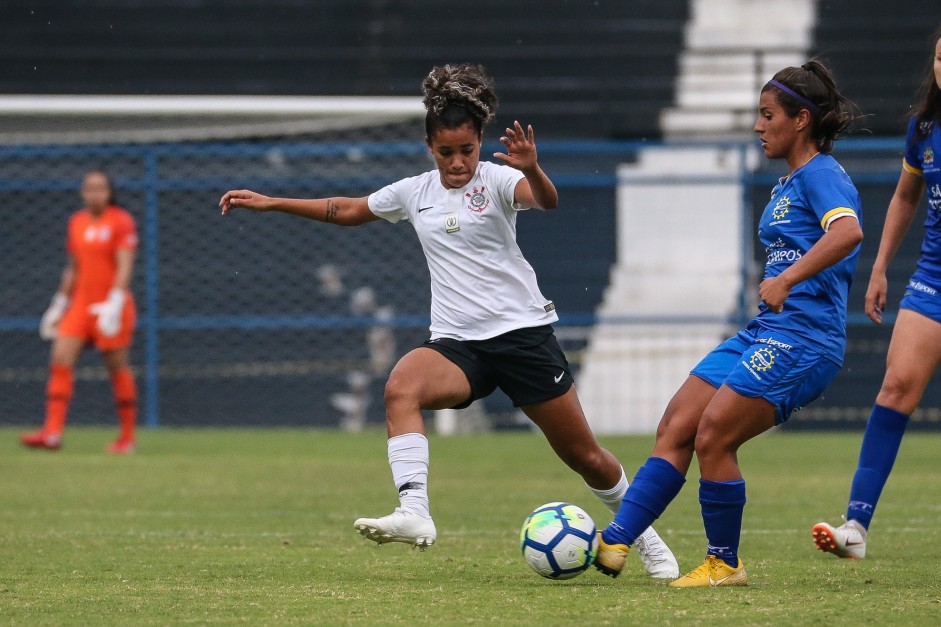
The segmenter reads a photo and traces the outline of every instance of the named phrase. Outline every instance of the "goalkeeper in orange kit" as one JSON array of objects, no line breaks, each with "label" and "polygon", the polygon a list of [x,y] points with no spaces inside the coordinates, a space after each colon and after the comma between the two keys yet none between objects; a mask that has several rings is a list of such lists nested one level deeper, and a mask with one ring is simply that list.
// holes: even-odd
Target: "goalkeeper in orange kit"
[{"label": "goalkeeper in orange kit", "polygon": [[129,287],[137,245],[136,225],[130,214],[115,204],[111,181],[102,171],[92,171],[85,175],[81,189],[84,208],[73,214],[68,224],[67,247],[69,255],[58,289],[41,321],[40,334],[43,339],[53,340],[47,389],[46,419],[42,430],[21,435],[21,443],[29,447],[57,450],[62,446],[62,434],[73,390],[73,367],[86,346],[93,345],[100,351],[109,374],[121,427],[119,438],[108,447],[109,452],[121,454],[134,452],[137,396],[133,375],[128,364],[136,317],[136,309]]}]

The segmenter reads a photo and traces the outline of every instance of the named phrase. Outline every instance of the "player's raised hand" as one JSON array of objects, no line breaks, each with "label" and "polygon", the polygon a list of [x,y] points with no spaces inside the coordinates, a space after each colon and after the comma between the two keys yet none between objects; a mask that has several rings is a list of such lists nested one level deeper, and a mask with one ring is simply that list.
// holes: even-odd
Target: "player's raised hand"
[{"label": "player's raised hand", "polygon": [[878,324],[882,324],[883,318],[883,312],[886,304],[887,284],[886,273],[874,271],[871,276],[865,297],[865,311],[868,317],[874,322]]},{"label": "player's raised hand", "polygon": [[225,193],[220,200],[219,205],[222,210],[222,215],[228,214],[232,209],[241,208],[262,212],[270,210],[271,206],[271,198],[257,193],[250,190],[232,190]]},{"label": "player's raised hand", "polygon": [[506,149],[506,153],[494,153],[494,157],[511,167],[523,171],[533,168],[537,162],[537,153],[532,125],[528,125],[525,131],[518,121],[514,121],[514,128],[506,128],[506,135],[500,138]]}]

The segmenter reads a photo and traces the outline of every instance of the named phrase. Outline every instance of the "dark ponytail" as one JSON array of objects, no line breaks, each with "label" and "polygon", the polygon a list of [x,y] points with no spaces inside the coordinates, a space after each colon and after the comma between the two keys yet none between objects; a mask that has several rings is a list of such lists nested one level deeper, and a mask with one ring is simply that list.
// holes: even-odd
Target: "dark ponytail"
[{"label": "dark ponytail", "polygon": [[[775,74],[771,82],[765,85],[761,93],[773,89],[777,92],[778,101],[789,116],[794,117],[803,109],[807,109],[811,117],[811,137],[816,141],[819,151],[828,154],[832,151],[834,141],[847,131],[852,122],[862,116],[858,107],[839,92],[831,72],[820,60],[812,59],[800,67],[788,67]],[[784,89],[773,84],[778,82]]]},{"label": "dark ponytail", "polygon": [[931,56],[916,96],[916,102],[910,114],[918,121],[918,132],[925,137],[930,131],[930,122],[941,123],[941,89],[938,85],[934,70],[934,61],[937,44],[941,37],[941,27],[933,33],[931,40]]},{"label": "dark ponytail", "polygon": [[425,123],[426,135],[429,139],[441,128],[453,129],[470,122],[479,136],[482,132],[483,125],[493,119],[498,104],[498,100],[494,90],[492,78],[488,76],[483,66],[474,64],[459,64],[434,67],[422,83],[424,94],[423,102],[427,111]]}]

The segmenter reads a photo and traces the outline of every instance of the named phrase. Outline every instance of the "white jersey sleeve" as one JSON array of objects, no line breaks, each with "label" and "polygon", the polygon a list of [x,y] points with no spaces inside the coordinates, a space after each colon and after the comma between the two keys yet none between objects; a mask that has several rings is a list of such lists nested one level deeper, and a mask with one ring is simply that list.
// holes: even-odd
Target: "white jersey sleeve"
[{"label": "white jersey sleeve", "polygon": [[392,223],[396,223],[402,220],[410,220],[408,204],[410,193],[414,187],[413,178],[406,178],[386,186],[368,196],[368,205],[373,214]]},{"label": "white jersey sleeve", "polygon": [[485,170],[488,176],[494,179],[497,183],[497,189],[502,206],[518,211],[528,209],[528,207],[515,203],[515,190],[518,184],[524,177],[522,172],[508,166],[501,166],[487,162]]}]

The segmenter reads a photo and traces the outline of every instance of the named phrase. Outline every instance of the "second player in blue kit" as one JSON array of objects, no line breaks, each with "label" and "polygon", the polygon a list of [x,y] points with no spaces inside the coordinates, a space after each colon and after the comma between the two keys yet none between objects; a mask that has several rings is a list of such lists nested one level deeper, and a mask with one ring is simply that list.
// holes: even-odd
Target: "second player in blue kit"
[{"label": "second player in blue kit", "polygon": [[901,300],[886,359],[886,372],[867,424],[851,489],[844,524],[837,527],[822,521],[813,527],[812,536],[819,549],[844,558],[863,558],[866,554],[869,527],[882,492],[896,459],[907,424],[941,361],[941,32],[939,28],[932,37],[932,63],[925,74],[908,128],[905,154],[897,187],[888,208],[882,236],[866,294],[865,312],[876,324],[881,324],[887,293],[887,269],[914,220],[922,197],[927,196],[928,208],[920,257]]},{"label": "second player in blue kit", "polygon": [[596,565],[603,573],[617,577],[636,535],[646,529],[680,492],[695,452],[700,468],[699,498],[708,545],[706,559],[699,567],[670,584],[675,587],[746,585],[747,575],[738,553],[746,486],[737,460],[737,450],[747,441],[788,419],[790,413],[817,398],[841,368],[845,348],[847,299],[862,238],[860,198],[851,180],[830,154],[834,141],[858,114],[856,108],[840,94],[827,67],[815,60],[804,65],[782,69],[761,90],[755,129],[767,158],[785,160],[789,172],[775,187],[759,222],[759,236],[767,255],[764,277],[759,287],[760,312],[743,330],[717,347],[696,366],[670,402],[659,425],[653,453],[637,473],[612,524],[603,530]]}]

